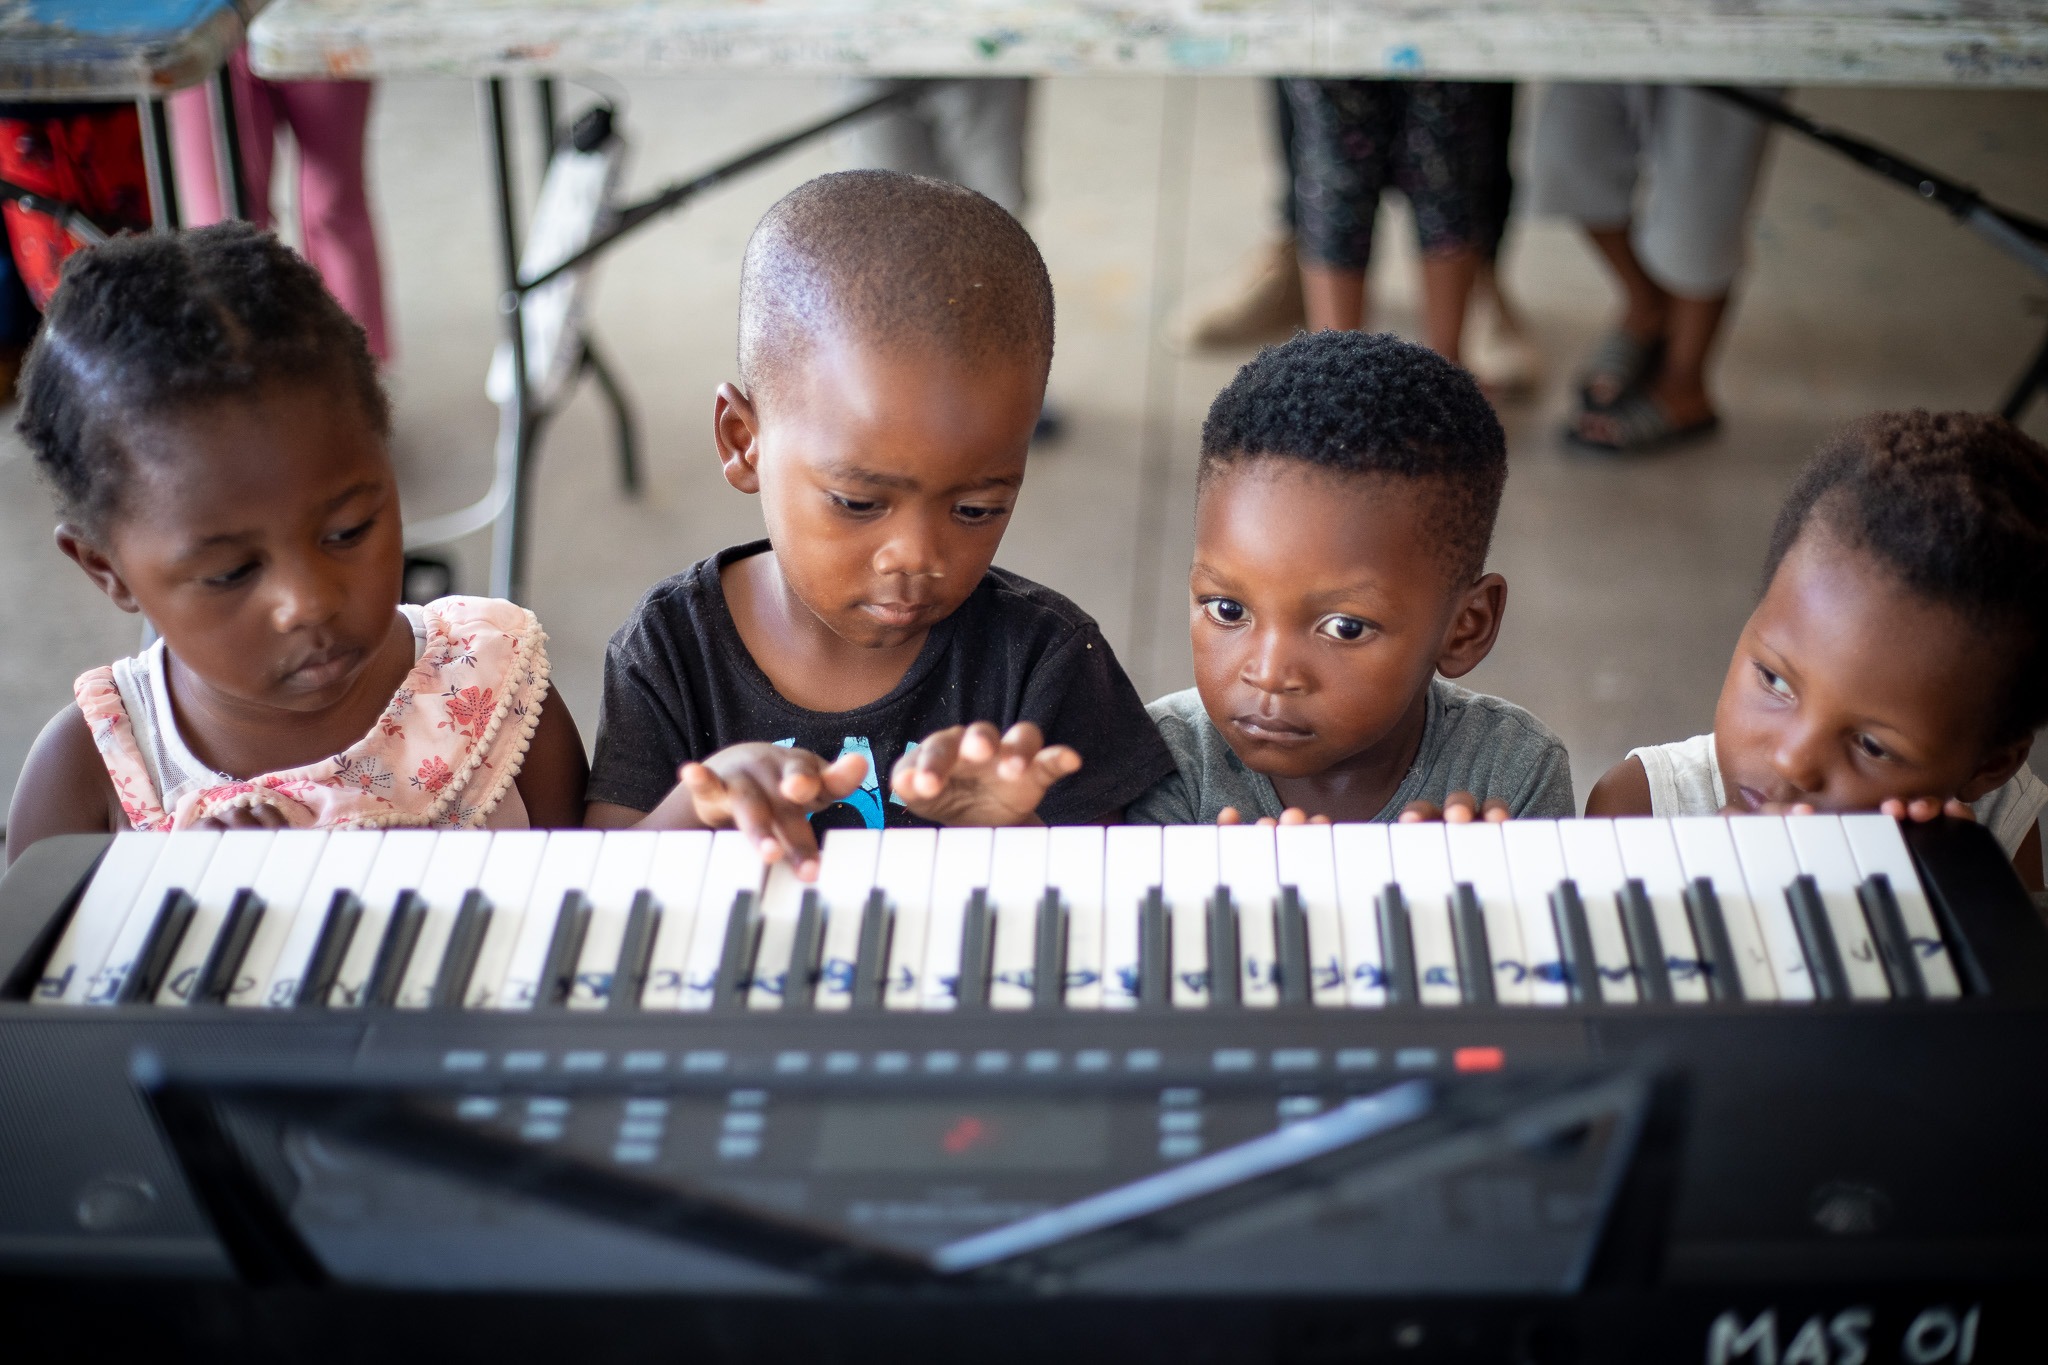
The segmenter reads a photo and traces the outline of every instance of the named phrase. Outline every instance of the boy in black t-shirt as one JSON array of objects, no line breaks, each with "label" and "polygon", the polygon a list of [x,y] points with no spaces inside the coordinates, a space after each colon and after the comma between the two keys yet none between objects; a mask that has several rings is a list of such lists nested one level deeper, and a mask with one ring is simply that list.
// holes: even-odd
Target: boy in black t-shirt
[{"label": "boy in black t-shirt", "polygon": [[768,539],[726,550],[655,586],[610,643],[586,823],[596,826],[738,827],[814,876],[816,825],[1076,823],[1112,819],[1174,764],[1093,620],[1062,596],[991,565],[1019,489],[1052,355],[1054,299],[1041,257],[1020,224],[988,199],[953,185],[887,172],[852,172],[813,179],[776,204],[756,227],[743,263],[738,384],[718,387],[713,432],[728,483],[762,499]]}]

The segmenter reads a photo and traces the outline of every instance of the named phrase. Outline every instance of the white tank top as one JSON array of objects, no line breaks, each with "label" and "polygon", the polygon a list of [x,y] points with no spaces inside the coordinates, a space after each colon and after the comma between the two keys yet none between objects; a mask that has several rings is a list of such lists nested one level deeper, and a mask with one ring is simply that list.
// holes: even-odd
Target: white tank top
[{"label": "white tank top", "polygon": [[[1653,816],[1661,817],[1717,815],[1727,804],[1712,733],[1673,743],[1632,749],[1628,756],[1641,761],[1649,781]],[[2015,855],[2048,804],[2048,787],[2024,764],[2012,778],[1971,805],[1977,820],[1996,837],[2009,858]]]},{"label": "white tank top", "polygon": [[[231,783],[236,779],[211,768],[193,754],[178,728],[166,678],[164,642],[160,638],[139,654],[113,662],[111,670],[139,750],[160,795],[160,806],[169,811],[189,792]],[[516,784],[507,786],[503,797],[484,822],[486,828],[524,829],[530,823]],[[423,611],[418,605],[401,604],[399,608],[413,631],[415,664],[425,649],[427,628]]]}]

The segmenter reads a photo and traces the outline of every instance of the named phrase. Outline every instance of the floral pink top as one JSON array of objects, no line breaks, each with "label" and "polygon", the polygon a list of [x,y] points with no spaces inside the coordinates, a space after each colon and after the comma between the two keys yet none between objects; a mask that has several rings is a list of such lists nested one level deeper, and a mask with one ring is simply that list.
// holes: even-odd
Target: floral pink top
[{"label": "floral pink top", "polygon": [[80,675],[73,690],[129,821],[137,831],[180,830],[235,808],[274,807],[292,827],[345,828],[421,827],[481,828],[512,790],[550,685],[544,633],[533,613],[508,601],[452,596],[423,607],[424,635],[418,661],[369,734],[342,753],[303,767],[183,791],[166,810],[110,665]]}]

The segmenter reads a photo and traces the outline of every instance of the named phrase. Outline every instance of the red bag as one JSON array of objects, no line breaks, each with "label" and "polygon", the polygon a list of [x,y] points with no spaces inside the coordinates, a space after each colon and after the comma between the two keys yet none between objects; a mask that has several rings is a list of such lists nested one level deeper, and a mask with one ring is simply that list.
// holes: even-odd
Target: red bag
[{"label": "red bag", "polygon": [[[152,225],[138,110],[132,105],[110,105],[104,108],[24,117],[0,117],[0,177],[22,188],[74,206],[109,234],[125,228],[145,231]],[[16,265],[38,309],[44,308],[56,287],[63,262],[78,246],[77,241],[53,219],[8,200],[3,209]]]}]

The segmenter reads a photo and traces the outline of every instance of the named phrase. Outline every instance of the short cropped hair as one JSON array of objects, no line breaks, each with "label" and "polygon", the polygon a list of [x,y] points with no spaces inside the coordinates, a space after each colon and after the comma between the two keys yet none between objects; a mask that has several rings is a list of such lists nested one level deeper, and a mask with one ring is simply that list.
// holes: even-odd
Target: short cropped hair
[{"label": "short cropped hair", "polygon": [[328,293],[316,269],[272,235],[239,221],[176,234],[124,235],[68,259],[21,379],[22,407],[17,423],[65,518],[97,531],[119,510],[129,433],[147,417],[226,398],[249,396],[276,381],[329,381],[355,398],[378,435],[389,435],[389,407],[362,329]]},{"label": "short cropped hair", "polygon": [[1305,333],[1263,351],[1243,367],[1212,403],[1202,430],[1200,483],[1224,466],[1246,460],[1287,458],[1346,475],[1378,475],[1431,481],[1438,486],[1430,530],[1439,537],[1445,565],[1467,583],[1482,574],[1507,474],[1505,438],[1497,417],[1472,376],[1433,351],[1390,334],[1328,331]]},{"label": "short cropped hair", "polygon": [[1007,211],[983,195],[948,182],[890,171],[863,170],[823,175],[800,186],[772,206],[753,231],[742,265],[738,363],[741,382],[757,403],[785,368],[805,356],[822,333],[892,348],[946,354],[972,364],[1014,359],[1048,370],[1054,343],[1054,297],[1047,269],[1030,235]]},{"label": "short cropped hair", "polygon": [[1767,587],[1786,554],[1808,531],[1819,527],[1848,548],[1868,554],[1916,594],[1957,611],[1973,627],[2008,641],[2011,671],[1994,714],[1992,744],[2019,739],[2048,724],[2048,449],[1996,415],[1916,410],[1872,414],[1831,438],[1800,475],[1775,523],[1764,578]]}]

